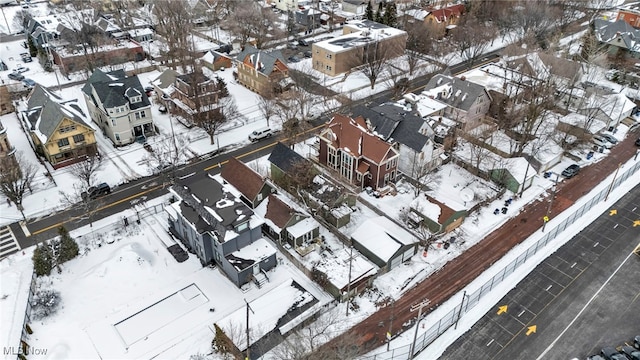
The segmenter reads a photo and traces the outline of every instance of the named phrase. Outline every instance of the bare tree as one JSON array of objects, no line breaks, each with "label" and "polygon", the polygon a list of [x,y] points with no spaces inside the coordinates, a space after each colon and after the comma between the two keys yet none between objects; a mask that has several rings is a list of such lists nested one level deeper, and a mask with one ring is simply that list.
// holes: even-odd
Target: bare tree
[{"label": "bare tree", "polygon": [[391,46],[394,46],[394,42],[386,42],[384,43],[378,40],[374,40],[365,44],[362,49],[362,64],[359,68],[361,73],[369,79],[371,88],[374,89],[378,77],[382,74],[388,63],[392,55]]},{"label": "bare tree", "polygon": [[413,75],[418,65],[424,58],[426,54],[433,54],[436,47],[436,41],[444,36],[444,32],[439,27],[429,26],[420,21],[416,21],[406,25],[405,29],[408,35],[406,46],[405,57],[409,72],[409,76]]},{"label": "bare tree", "polygon": [[318,349],[320,345],[325,343],[332,338],[335,327],[339,324],[342,319],[334,308],[333,311],[328,311],[321,315],[316,319],[300,329],[295,331],[286,337],[283,342],[273,349],[273,353],[275,357],[281,360],[297,360],[320,359],[320,357],[314,357],[313,353]]},{"label": "bare tree", "polygon": [[497,34],[496,28],[491,23],[483,23],[478,21],[468,14],[464,17],[465,21],[451,31],[451,39],[459,54],[464,60],[468,62],[468,66],[472,67],[485,51]]},{"label": "bare tree", "polygon": [[91,186],[95,179],[97,171],[101,169],[104,163],[102,158],[99,153],[96,153],[87,155],[84,160],[72,164],[68,166],[71,174],[80,179],[87,188]]},{"label": "bare tree", "polygon": [[226,123],[232,119],[239,117],[240,114],[237,108],[235,101],[232,97],[219,98],[216,110],[205,113],[205,116],[200,117],[196,120],[196,124],[204,130],[210,137],[210,143],[214,145],[214,139],[220,128]]},{"label": "bare tree", "polygon": [[262,115],[266,120],[268,126],[269,126],[270,120],[278,114],[278,108],[276,103],[274,99],[265,97],[261,95],[258,100],[258,107]]},{"label": "bare tree", "polygon": [[187,137],[181,134],[165,137],[164,138],[156,137],[156,141],[150,145],[150,152],[143,157],[143,161],[148,165],[152,172],[158,172],[168,167],[174,167],[187,161],[187,148],[189,144]]},{"label": "bare tree", "polygon": [[172,69],[176,69],[177,65],[183,65],[189,63],[188,59],[192,56],[193,43],[192,34],[192,16],[187,7],[181,1],[163,0],[158,0],[154,3],[153,10],[153,15],[156,20],[155,31],[166,43],[166,56]]},{"label": "bare tree", "polygon": [[229,14],[225,21],[230,30],[236,37],[239,40],[241,47],[248,43],[250,39],[254,39],[256,48],[263,48],[267,41],[273,38],[277,38],[283,33],[278,28],[273,26],[278,20],[276,15],[268,8],[264,8],[255,2],[245,3],[240,8]]},{"label": "bare tree", "polygon": [[22,203],[27,190],[31,192],[31,187],[33,183],[37,170],[36,166],[25,159],[22,154],[19,152],[15,154],[15,158],[7,157],[0,160],[0,191],[9,201],[13,202],[21,213],[24,220],[26,220]]}]

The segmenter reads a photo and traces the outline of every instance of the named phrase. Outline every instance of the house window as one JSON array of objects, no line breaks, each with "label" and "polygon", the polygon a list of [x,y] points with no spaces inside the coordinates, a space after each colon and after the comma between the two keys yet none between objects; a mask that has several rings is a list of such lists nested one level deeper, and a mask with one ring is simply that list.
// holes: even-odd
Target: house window
[{"label": "house window", "polygon": [[85,140],[85,136],[82,134],[78,134],[73,136],[74,143],[79,143],[84,141]]},{"label": "house window", "polygon": [[236,227],[236,231],[239,232],[245,231],[249,227],[249,223],[247,222],[243,222],[245,223],[240,224]]},{"label": "house window", "polygon": [[118,141],[120,141],[120,137],[119,134],[115,134],[115,139]]},{"label": "house window", "polygon": [[352,157],[347,153],[343,151],[342,153],[341,151],[341,175],[350,181],[352,180],[353,172],[352,173],[353,163],[353,157]]},{"label": "house window", "polygon": [[59,140],[58,139],[57,145],[58,143],[58,147],[62,147],[70,145],[69,144],[69,142],[68,138],[63,138]]},{"label": "house window", "polygon": [[397,166],[397,158],[394,158],[386,163],[386,170],[391,170],[389,169],[393,168]]},{"label": "house window", "polygon": [[145,118],[146,116],[146,112],[144,111],[139,111],[141,112],[136,112],[135,115],[136,120],[138,120],[142,118]]},{"label": "house window", "polygon": [[360,181],[358,182],[362,181],[362,174],[358,172],[356,174],[357,176],[356,177],[357,181]]},{"label": "house window", "polygon": [[142,97],[140,96],[135,96],[130,99],[130,103],[137,103],[142,101]]},{"label": "house window", "polygon": [[338,162],[337,161],[337,153],[336,149],[330,148],[328,150],[328,155],[327,164],[331,167],[335,169],[337,169]]},{"label": "house window", "polygon": [[76,128],[76,126],[72,124],[73,125],[68,125],[60,128],[59,131],[61,133],[70,132],[75,130]]},{"label": "house window", "polygon": [[332,59],[332,54],[326,54],[326,58],[328,59]]},{"label": "house window", "polygon": [[328,65],[326,66],[326,70],[331,71],[332,69],[332,67]]},{"label": "house window", "polygon": [[112,126],[114,126],[114,128],[117,124],[116,119],[111,119]]},{"label": "house window", "polygon": [[256,198],[257,201],[261,201],[263,198],[263,197],[262,193],[258,193],[257,197]]}]

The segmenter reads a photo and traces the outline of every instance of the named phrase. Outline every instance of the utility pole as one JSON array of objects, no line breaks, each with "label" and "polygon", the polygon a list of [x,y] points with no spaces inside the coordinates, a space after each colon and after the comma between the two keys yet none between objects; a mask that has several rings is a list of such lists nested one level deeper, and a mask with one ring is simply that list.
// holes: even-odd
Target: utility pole
[{"label": "utility pole", "polygon": [[386,335],[387,339],[387,351],[389,351],[390,346],[390,342],[392,338],[392,325],[394,317],[394,312],[395,300],[392,300],[391,307],[391,314],[389,322],[389,329]]},{"label": "utility pole", "polygon": [[347,286],[346,307],[346,315],[348,318],[349,312],[349,304],[350,294],[351,286],[350,288],[351,282],[352,270],[353,250],[353,246],[350,246],[349,265],[348,282]]},{"label": "utility pole", "polygon": [[607,191],[604,202],[608,200],[608,197],[612,189],[619,170],[622,164],[623,163],[619,163],[618,167],[617,168],[611,183]]},{"label": "utility pole", "polygon": [[415,331],[412,343],[411,344],[410,349],[409,360],[413,359],[415,350],[415,345],[417,337],[418,330],[422,315],[422,309],[430,304],[430,300],[428,299],[424,299],[423,301],[417,304],[412,305],[410,309],[411,312],[418,310],[418,314],[417,318]]},{"label": "utility pole", "polygon": [[464,307],[464,302],[466,298],[466,289],[463,294],[463,298],[461,303],[460,305],[460,309],[459,309],[454,328],[454,330],[457,329],[457,325],[459,320],[461,316],[463,305]]},{"label": "utility pole", "polygon": [[251,311],[251,313],[255,314],[255,313],[246,300],[245,298],[244,300],[246,304],[246,341],[247,343],[246,356],[245,360],[250,360],[250,347],[249,318],[249,311]]}]

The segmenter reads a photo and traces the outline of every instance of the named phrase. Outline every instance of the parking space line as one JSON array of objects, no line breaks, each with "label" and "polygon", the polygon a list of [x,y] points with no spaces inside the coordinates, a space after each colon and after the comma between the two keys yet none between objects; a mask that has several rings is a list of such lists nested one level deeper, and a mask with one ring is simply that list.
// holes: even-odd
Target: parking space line
[{"label": "parking space line", "polygon": [[518,317],[522,316],[525,312],[526,310],[523,309],[517,316]]}]

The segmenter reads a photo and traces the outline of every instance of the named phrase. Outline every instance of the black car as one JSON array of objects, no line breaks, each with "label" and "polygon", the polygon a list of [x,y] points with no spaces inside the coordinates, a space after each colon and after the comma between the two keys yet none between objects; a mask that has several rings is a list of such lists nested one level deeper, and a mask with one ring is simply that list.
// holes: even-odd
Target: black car
[{"label": "black car", "polygon": [[564,170],[562,171],[561,175],[566,178],[571,178],[577,174],[578,174],[579,170],[580,170],[580,166],[576,164],[573,164],[569,166]]},{"label": "black car", "polygon": [[98,184],[98,185],[90,187],[87,191],[88,192],[83,192],[81,195],[84,200],[88,200],[86,199],[92,200],[104,195],[108,194],[112,191],[111,190],[108,184],[104,183],[103,183]]},{"label": "black car", "polygon": [[25,77],[21,74],[16,72],[13,72],[8,75],[9,80],[10,79],[11,79],[15,80],[20,81],[24,80]]},{"label": "black car", "polygon": [[601,355],[602,355],[608,360],[628,360],[626,356],[623,354],[618,352],[615,348],[611,347],[606,347],[601,350]]},{"label": "black car", "polygon": [[305,58],[311,58],[312,56],[312,52],[310,51],[305,51],[303,54]]},{"label": "black car", "polygon": [[294,55],[295,56],[290,56],[288,59],[289,62],[294,63],[300,62],[301,60],[300,58]]},{"label": "black car", "polygon": [[298,45],[303,46],[309,46],[309,43],[304,39],[299,39],[298,41]]},{"label": "black car", "polygon": [[636,360],[640,360],[640,350],[637,349],[631,346],[622,346],[622,351],[629,359]]}]

